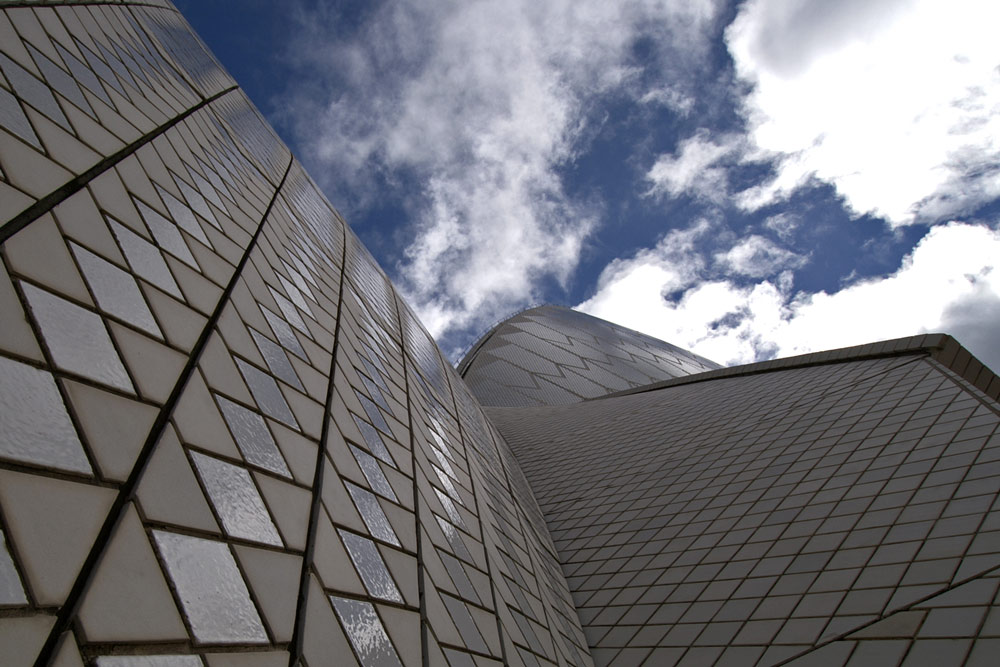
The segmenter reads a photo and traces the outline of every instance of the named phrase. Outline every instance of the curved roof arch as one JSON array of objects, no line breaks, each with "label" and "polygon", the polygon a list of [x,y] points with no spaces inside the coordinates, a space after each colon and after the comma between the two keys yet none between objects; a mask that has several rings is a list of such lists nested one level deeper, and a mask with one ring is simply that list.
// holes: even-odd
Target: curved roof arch
[{"label": "curved roof arch", "polygon": [[544,305],[522,311],[493,327],[470,350],[458,365],[458,371],[482,405],[508,407],[542,405],[564,405],[664,380],[721,368],[718,364],[676,346],[638,332],[562,306]]}]

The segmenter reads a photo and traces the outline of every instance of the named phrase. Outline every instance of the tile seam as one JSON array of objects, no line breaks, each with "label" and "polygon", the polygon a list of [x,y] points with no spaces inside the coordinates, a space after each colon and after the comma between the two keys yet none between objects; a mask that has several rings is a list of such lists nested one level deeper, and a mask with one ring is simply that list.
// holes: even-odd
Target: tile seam
[{"label": "tile seam", "polygon": [[209,97],[115,153],[102,159],[96,164],[40,199],[5,223],[0,228],[0,244],[4,243],[17,233],[81,190],[93,180],[135,153],[142,147],[151,142],[211,103],[233,91],[239,90],[238,86],[232,86]]},{"label": "tile seam", "polygon": [[[264,228],[267,219],[295,160],[290,159],[284,175],[261,219],[260,223],[210,317],[205,324],[172,390],[153,423],[127,479],[119,488],[118,493],[76,578],[68,596],[61,607],[54,624],[34,663],[34,667],[48,667],[55,660],[60,638],[65,631],[69,630],[77,615],[88,585],[96,574],[97,567],[110,544],[115,528],[125,513],[138,488],[139,483],[188,381],[196,369],[202,353],[210,340],[223,311],[230,302],[232,293],[236,286]],[[228,92],[206,100],[205,104]]]},{"label": "tile seam", "polygon": [[313,484],[306,544],[300,576],[292,636],[289,647],[289,667],[296,667],[303,653],[306,615],[309,594],[309,585],[314,558],[320,513],[322,509],[322,486],[324,482],[325,463],[330,424],[333,418],[332,409],[335,387],[337,356],[343,311],[343,298],[346,275],[347,225],[338,219],[342,233],[342,248],[340,278],[338,288],[337,311],[331,355],[329,377],[320,442],[317,453]]}]

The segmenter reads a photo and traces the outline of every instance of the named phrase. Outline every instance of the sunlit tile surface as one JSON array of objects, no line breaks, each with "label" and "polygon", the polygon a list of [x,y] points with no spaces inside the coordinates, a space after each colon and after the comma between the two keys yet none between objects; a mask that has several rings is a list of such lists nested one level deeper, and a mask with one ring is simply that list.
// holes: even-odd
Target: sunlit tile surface
[{"label": "sunlit tile surface", "polygon": [[455,505],[450,498],[435,488],[434,491],[438,500],[444,508],[450,520],[461,527],[465,528],[465,523]]},{"label": "sunlit tile surface", "polygon": [[128,392],[133,391],[133,387],[102,320],[98,315],[51,293],[27,283],[21,284],[56,365],[63,369]]},{"label": "sunlit tile surface", "polygon": [[110,227],[121,245],[129,265],[135,274],[147,280],[164,291],[178,298],[183,298],[179,288],[160,252],[150,243],[131,230],[113,220],[109,220]]},{"label": "sunlit tile surface", "polygon": [[[136,205],[158,245],[165,250],[192,267],[198,268],[193,256],[176,225],[140,201],[136,200]],[[204,235],[191,216],[192,220],[187,222],[187,226],[197,230],[204,239]]]},{"label": "sunlit tile surface", "polygon": [[[0,663],[108,667],[416,666],[770,665],[995,664],[1000,620],[1000,381],[950,338],[934,335],[724,370],[685,350],[566,308],[545,305],[516,314],[487,334],[455,371],[363,244],[169,2],[33,2],[0,3],[0,207],[10,221],[0,225],[0,496]],[[127,542],[119,539],[126,511],[133,522]]]},{"label": "sunlit tile surface", "polygon": [[358,570],[368,592],[374,597],[395,602],[403,602],[398,590],[382,559],[374,542],[368,539],[340,529],[339,533],[355,566]]},{"label": "sunlit tile surface", "polygon": [[235,360],[254,397],[263,412],[273,418],[290,426],[297,427],[297,422],[274,379],[270,376],[240,359]]},{"label": "sunlit tile surface", "polygon": [[369,423],[354,415],[354,420],[362,435],[369,449],[374,456],[391,465],[395,464],[380,435]]},{"label": "sunlit tile surface", "polygon": [[349,482],[344,482],[369,531],[373,537],[395,545],[399,547],[399,541],[377,499],[372,493]]},{"label": "sunlit tile surface", "polygon": [[275,546],[282,546],[281,540],[270,518],[267,510],[247,470],[223,461],[194,452],[192,457],[200,477],[228,535]]},{"label": "sunlit tile surface", "polygon": [[70,245],[87,281],[101,309],[157,337],[161,337],[161,333],[134,279],[130,274],[91,252],[75,244]]},{"label": "sunlit tile surface", "polygon": [[350,449],[373,491],[394,501],[398,500],[392,488],[381,469],[378,462],[374,457],[351,445]]},{"label": "sunlit tile surface", "polygon": [[287,349],[301,358],[305,358],[306,356],[290,325],[279,316],[265,307],[261,306],[261,310],[270,327],[281,344]]},{"label": "sunlit tile surface", "polygon": [[358,657],[364,667],[393,667],[401,664],[397,654],[373,606],[367,602],[331,596],[329,597]]},{"label": "sunlit tile surface", "polygon": [[0,357],[0,444],[0,458],[73,472],[90,473],[91,467],[51,374],[19,362]]},{"label": "sunlit tile surface", "polygon": [[301,391],[302,385],[297,376],[283,349],[275,343],[255,330],[250,328],[251,334],[269,369],[275,376]]},{"label": "sunlit tile surface", "polygon": [[232,431],[239,447],[247,462],[286,477],[291,476],[284,459],[281,455],[264,420],[260,415],[217,394],[215,398],[227,423]]},{"label": "sunlit tile surface", "polygon": [[188,621],[198,642],[227,644],[238,643],[266,643],[268,639],[259,615],[249,595],[246,585],[226,544],[185,535],[156,530],[153,536]]}]

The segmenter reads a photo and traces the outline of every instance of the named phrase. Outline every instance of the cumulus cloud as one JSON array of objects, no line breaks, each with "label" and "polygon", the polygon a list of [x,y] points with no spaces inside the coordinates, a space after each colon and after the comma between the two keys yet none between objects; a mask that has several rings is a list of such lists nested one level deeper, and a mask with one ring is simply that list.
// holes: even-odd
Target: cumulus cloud
[{"label": "cumulus cloud", "polygon": [[968,212],[1000,195],[1000,58],[996,46],[996,26],[1000,24],[1000,3],[973,0],[888,0],[880,3],[866,0],[750,0],[727,30],[727,44],[740,77],[754,86],[744,103],[755,160],[767,155],[780,162],[775,179],[742,193],[740,203],[749,210],[781,200],[813,176],[833,184],[856,214],[871,213],[885,218],[895,225],[945,220]]},{"label": "cumulus cloud", "polygon": [[558,170],[573,159],[591,101],[611,91],[629,90],[629,94],[683,107],[685,98],[659,82],[655,91],[635,90],[637,77],[629,56],[636,40],[645,37],[668,46],[679,66],[705,52],[716,9],[713,1],[623,2],[553,0],[549,2],[468,0],[432,3],[405,0],[378,6],[349,41],[341,41],[334,16],[308,15],[300,57],[322,75],[314,88],[290,101],[287,111],[310,154],[305,156],[337,204],[348,209],[366,207],[394,184],[405,181],[409,195],[403,205],[410,226],[402,232],[409,239],[395,278],[434,335],[465,326],[532,299],[539,284],[547,280],[565,284],[577,264],[584,245],[598,222],[596,209],[567,197]]},{"label": "cumulus cloud", "polygon": [[[654,248],[638,252],[634,257],[612,263],[602,274],[595,295],[576,308],[689,349],[721,363],[733,364],[835,348],[938,330],[954,335],[992,369],[1000,368],[1000,233],[985,226],[955,222],[933,227],[891,275],[858,281],[835,292],[795,293],[790,272],[781,272],[777,277],[750,284],[725,276],[710,276],[706,272],[708,265],[691,243],[678,243],[683,234],[669,235]],[[701,224],[685,232],[689,241],[709,231]]]}]

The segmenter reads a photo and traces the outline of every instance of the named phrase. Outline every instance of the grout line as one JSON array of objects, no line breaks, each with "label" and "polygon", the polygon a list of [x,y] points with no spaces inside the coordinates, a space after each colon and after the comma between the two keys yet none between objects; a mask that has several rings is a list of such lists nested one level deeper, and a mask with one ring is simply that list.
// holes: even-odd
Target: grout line
[{"label": "grout line", "polygon": [[323,424],[317,454],[312,490],[312,497],[305,550],[303,557],[292,636],[289,645],[289,667],[297,667],[303,654],[306,615],[309,592],[310,575],[314,559],[320,514],[323,510],[322,503],[325,463],[330,424],[333,420],[332,407],[335,391],[335,380],[340,331],[344,308],[343,298],[346,273],[347,225],[338,219],[342,233],[342,251],[340,277],[338,289],[337,312],[331,356],[328,387],[323,416]]},{"label": "grout line", "polygon": [[[897,614],[910,611],[922,604],[972,581],[984,578],[1000,569],[1000,565],[995,565],[979,573],[972,575],[931,593],[902,607],[894,610],[887,614],[880,615],[876,618],[847,630],[835,636],[831,637],[812,646],[775,664],[775,667],[788,664],[833,643],[847,639],[853,634],[890,618]],[[914,636],[909,638],[911,642],[917,638]]]},{"label": "grout line", "polygon": [[401,356],[403,369],[404,389],[406,393],[409,436],[411,453],[411,467],[413,475],[413,491],[414,519],[416,530],[417,556],[417,576],[420,624],[421,661],[422,667],[429,667],[429,643],[428,639],[429,621],[427,610],[425,585],[424,581],[423,532],[422,525],[420,521],[420,499],[418,479],[418,467],[416,457],[416,449],[417,445],[413,425],[413,412],[414,404],[410,397],[410,390],[406,340],[403,330],[402,314],[399,304],[399,296],[393,289],[393,303],[395,307],[400,340]]},{"label": "grout line", "polygon": [[91,181],[133,154],[141,148],[195,113],[228,93],[238,90],[238,86],[233,86],[206,99],[117,152],[103,159],[95,165],[75,177],[49,194],[40,199],[0,227],[0,244],[4,243],[14,235],[82,189]]},{"label": "grout line", "polygon": [[[116,526],[124,515],[132,499],[159,440],[168,423],[174,408],[179,401],[190,378],[196,369],[199,359],[214,331],[224,309],[230,302],[232,294],[264,228],[266,220],[290,171],[294,160],[289,160],[288,167],[240,261],[233,273],[212,314],[205,324],[169,396],[160,409],[127,479],[119,488],[118,494],[110,509],[62,607],[51,630],[36,659],[33,667],[49,667],[55,659],[59,640],[63,633],[69,629],[78,612],[85,593],[110,542]],[[225,93],[221,93],[205,102],[207,103]]]}]

